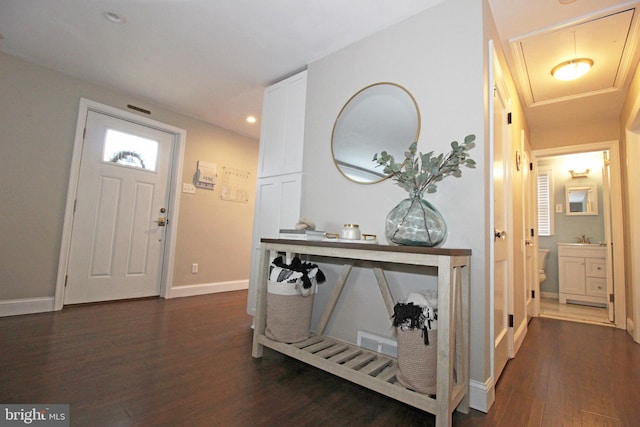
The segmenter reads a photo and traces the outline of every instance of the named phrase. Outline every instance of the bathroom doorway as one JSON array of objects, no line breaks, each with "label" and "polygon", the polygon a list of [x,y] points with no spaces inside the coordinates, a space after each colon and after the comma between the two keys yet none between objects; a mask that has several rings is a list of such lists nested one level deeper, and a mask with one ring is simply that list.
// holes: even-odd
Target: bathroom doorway
[{"label": "bathroom doorway", "polygon": [[[616,289],[615,283],[616,271],[612,247],[615,215],[611,201],[620,196],[619,179],[614,179],[617,188],[610,190],[611,169],[609,160],[612,143],[536,151],[534,155],[538,185],[538,231],[537,240],[539,273],[538,294],[538,316],[625,328],[623,280]],[[578,189],[582,191],[583,198],[577,197]],[[617,142],[615,142],[615,156],[617,161]],[[584,195],[592,194],[590,198]]]}]

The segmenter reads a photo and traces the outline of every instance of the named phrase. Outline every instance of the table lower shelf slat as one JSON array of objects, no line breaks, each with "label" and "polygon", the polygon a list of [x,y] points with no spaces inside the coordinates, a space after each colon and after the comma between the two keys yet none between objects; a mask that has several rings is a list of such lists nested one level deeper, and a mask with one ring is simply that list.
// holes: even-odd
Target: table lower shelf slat
[{"label": "table lower shelf slat", "polygon": [[[259,335],[260,344],[333,374],[420,409],[432,413],[436,413],[437,407],[437,400],[430,396],[412,391],[397,383],[396,375],[398,371],[398,364],[395,358],[324,336],[313,336],[307,340],[299,343],[289,344],[277,342],[269,339],[263,335]],[[453,394],[454,408],[464,394],[464,388],[456,387]]]}]

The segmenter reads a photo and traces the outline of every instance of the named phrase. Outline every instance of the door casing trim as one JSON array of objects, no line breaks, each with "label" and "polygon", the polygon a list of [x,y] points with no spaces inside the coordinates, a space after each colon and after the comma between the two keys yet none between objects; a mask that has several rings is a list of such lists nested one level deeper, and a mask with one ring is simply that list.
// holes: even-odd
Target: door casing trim
[{"label": "door casing trim", "polygon": [[[626,310],[625,246],[622,197],[621,164],[619,140],[606,141],[534,150],[532,159],[534,170],[538,171],[538,160],[543,157],[601,151],[609,151],[611,172],[610,187],[611,211],[612,241],[621,243],[613,245],[613,279],[615,283],[615,319],[614,326],[623,330],[627,328],[626,321],[627,317]],[[540,314],[540,297],[535,300],[536,312]],[[535,249],[539,248],[538,236],[537,231],[534,239]],[[539,283],[534,283],[536,295],[540,295]],[[537,264],[537,249],[534,254]]]},{"label": "door casing trim", "polygon": [[170,204],[169,208],[171,223],[167,228],[165,238],[165,248],[160,287],[160,297],[169,298],[173,279],[173,271],[180,201],[180,184],[182,177],[182,169],[186,136],[186,130],[169,125],[161,122],[87,99],[82,97],[79,103],[77,121],[68,188],[59,258],[54,304],[54,310],[61,310],[64,304],[64,295],[71,243],[75,200],[77,192],[85,128],[88,112],[92,111],[160,130],[174,135],[174,148],[171,168],[170,172],[169,193]]}]

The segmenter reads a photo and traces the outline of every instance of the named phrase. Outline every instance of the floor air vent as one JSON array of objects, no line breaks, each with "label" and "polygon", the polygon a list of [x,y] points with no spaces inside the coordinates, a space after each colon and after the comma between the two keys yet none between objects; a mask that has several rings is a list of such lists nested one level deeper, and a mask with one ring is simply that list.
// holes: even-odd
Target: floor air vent
[{"label": "floor air vent", "polygon": [[397,342],[392,339],[363,331],[358,331],[357,336],[357,346],[370,350],[396,358],[397,358]]}]

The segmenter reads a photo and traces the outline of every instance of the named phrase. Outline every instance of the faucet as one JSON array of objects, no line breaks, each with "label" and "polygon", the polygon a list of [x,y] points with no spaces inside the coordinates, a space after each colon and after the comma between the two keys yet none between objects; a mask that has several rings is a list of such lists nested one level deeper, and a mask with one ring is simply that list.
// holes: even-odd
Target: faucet
[{"label": "faucet", "polygon": [[590,244],[591,238],[587,237],[583,234],[576,239],[578,239],[578,243],[583,244]]}]

